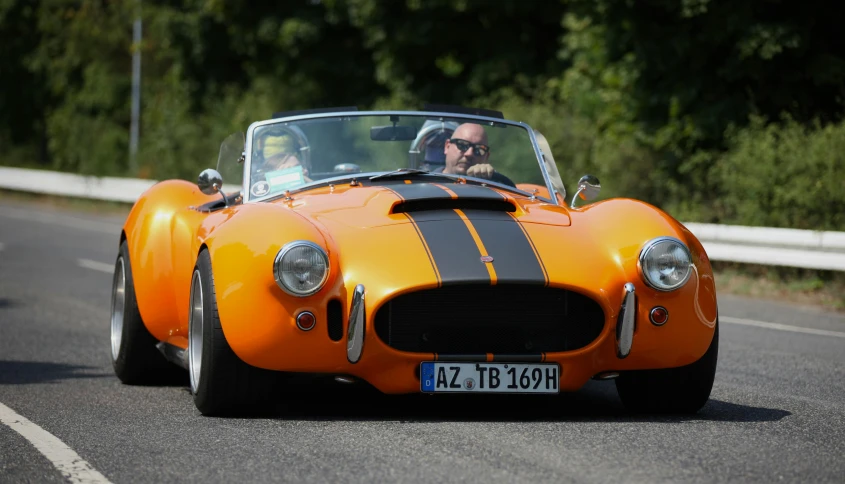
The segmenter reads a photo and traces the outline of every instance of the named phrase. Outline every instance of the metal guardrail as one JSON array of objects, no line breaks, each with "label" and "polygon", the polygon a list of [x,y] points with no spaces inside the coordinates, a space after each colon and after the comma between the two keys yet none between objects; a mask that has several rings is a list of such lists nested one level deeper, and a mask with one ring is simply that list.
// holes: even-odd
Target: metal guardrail
[{"label": "metal guardrail", "polygon": [[[828,270],[845,271],[845,232],[838,232],[693,223],[685,223],[686,227],[699,238],[711,260]],[[5,189],[46,194],[132,203],[146,190],[155,184],[156,180],[146,180],[111,177],[97,177],[30,169],[0,167],[0,189]],[[223,185],[226,191],[239,190],[239,186]]]}]

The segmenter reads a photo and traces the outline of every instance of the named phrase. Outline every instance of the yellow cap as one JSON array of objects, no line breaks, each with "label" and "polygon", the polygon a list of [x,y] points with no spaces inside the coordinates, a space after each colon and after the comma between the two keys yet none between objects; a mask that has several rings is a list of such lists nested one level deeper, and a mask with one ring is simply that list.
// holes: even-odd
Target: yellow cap
[{"label": "yellow cap", "polygon": [[280,154],[296,154],[296,144],[292,136],[288,134],[283,134],[278,136],[274,135],[269,135],[264,138],[262,154],[265,159],[271,158]]}]

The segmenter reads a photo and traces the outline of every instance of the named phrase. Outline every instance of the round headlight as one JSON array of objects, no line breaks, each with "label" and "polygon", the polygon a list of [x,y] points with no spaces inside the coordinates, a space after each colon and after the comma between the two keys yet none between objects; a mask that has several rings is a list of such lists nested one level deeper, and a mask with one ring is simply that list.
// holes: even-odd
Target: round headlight
[{"label": "round headlight", "polygon": [[320,290],[327,280],[329,272],[329,262],[325,251],[318,245],[308,241],[295,241],[287,244],[280,250],[275,259],[274,266],[274,274],[276,282],[283,290],[292,295],[302,297],[311,295]]},{"label": "round headlight", "polygon": [[644,281],[651,287],[660,291],[671,291],[679,288],[684,285],[691,275],[692,269],[691,256],[686,246],[679,240],[669,237],[660,237],[647,242],[640,253],[639,261],[641,271]]}]

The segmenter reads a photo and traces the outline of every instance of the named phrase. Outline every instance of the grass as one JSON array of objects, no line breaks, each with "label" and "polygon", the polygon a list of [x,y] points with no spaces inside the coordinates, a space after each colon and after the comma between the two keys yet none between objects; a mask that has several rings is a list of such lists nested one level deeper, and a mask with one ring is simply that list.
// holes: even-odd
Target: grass
[{"label": "grass", "polygon": [[721,262],[713,262],[717,292],[814,306],[833,311],[845,311],[845,272],[804,269]]},{"label": "grass", "polygon": [[[713,261],[713,266],[718,294],[729,294],[815,306],[828,310],[845,312],[845,272],[826,271],[722,262]],[[124,203],[46,195],[4,190],[0,190],[0,200],[11,200],[29,204],[48,206],[105,215],[127,215],[132,204]]]},{"label": "grass", "polygon": [[128,214],[133,204],[129,203],[61,196],[25,192],[0,189],[0,200],[4,200],[40,206],[45,206],[105,215],[124,215]]}]

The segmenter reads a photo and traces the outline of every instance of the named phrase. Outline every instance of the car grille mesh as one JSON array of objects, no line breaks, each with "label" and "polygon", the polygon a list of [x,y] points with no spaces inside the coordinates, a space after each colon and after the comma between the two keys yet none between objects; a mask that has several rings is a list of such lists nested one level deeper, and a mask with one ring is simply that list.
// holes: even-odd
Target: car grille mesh
[{"label": "car grille mesh", "polygon": [[464,354],[496,353],[503,354],[532,354],[575,350],[586,346],[598,337],[604,325],[604,313],[598,303],[583,295],[562,289],[524,285],[455,285],[403,294],[389,301],[377,311],[374,327],[379,338],[391,347],[401,351]]}]

